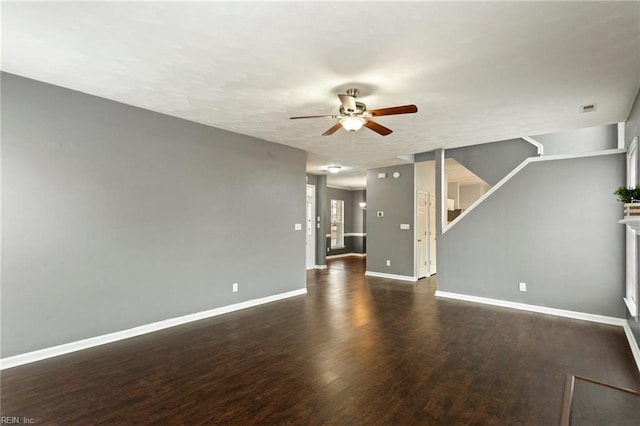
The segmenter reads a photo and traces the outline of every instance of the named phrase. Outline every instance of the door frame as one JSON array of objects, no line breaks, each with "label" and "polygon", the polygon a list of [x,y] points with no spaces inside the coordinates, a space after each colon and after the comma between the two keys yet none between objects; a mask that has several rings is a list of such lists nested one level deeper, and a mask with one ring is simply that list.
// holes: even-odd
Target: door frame
[{"label": "door frame", "polygon": [[[414,235],[415,245],[415,275],[417,278],[430,277],[428,264],[429,258],[428,233],[429,229],[428,228],[429,224],[428,219],[429,214],[428,210],[429,204],[429,193],[424,191],[416,191],[415,200],[415,211],[414,213],[416,218],[415,223],[416,223]],[[425,247],[424,251],[425,275],[419,274],[419,266],[420,258],[419,260],[418,240],[419,238],[418,233],[419,227],[418,222],[420,218],[418,213],[419,205],[419,199],[420,195],[423,195],[425,199],[425,207],[424,222],[425,230],[425,242],[424,240]]]},{"label": "door frame", "polygon": [[[316,240],[317,236],[316,225],[316,207],[317,203],[316,196],[316,186],[312,184],[306,184],[305,201],[306,224],[305,233],[305,270],[314,269],[316,264]],[[309,217],[309,198],[308,193],[310,188],[313,190],[312,204],[311,209],[311,217]],[[311,267],[309,264],[309,254],[312,258]],[[309,235],[309,230],[311,230],[311,235]],[[309,249],[309,244],[312,247]]]},{"label": "door frame", "polygon": [[[437,235],[437,225],[436,221],[437,211],[437,202],[435,194],[431,193],[427,193],[427,251],[426,249],[427,257],[427,277],[437,274],[437,251],[436,253],[432,253],[431,246],[431,238],[436,239]],[[431,272],[432,256],[434,254],[436,260],[433,264],[434,273]],[[431,228],[431,222],[434,226],[434,231],[432,235]],[[431,209],[433,205],[433,216],[431,213]]]}]

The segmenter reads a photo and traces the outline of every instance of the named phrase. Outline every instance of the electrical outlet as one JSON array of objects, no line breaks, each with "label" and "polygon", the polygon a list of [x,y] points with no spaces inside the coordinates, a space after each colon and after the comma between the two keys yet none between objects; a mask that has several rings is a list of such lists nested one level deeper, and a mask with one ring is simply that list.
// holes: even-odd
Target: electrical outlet
[{"label": "electrical outlet", "polygon": [[519,291],[522,292],[526,292],[527,290],[526,285],[527,287],[527,284],[523,282],[520,282],[519,285]]},{"label": "electrical outlet", "polygon": [[391,266],[391,261],[390,260],[386,260],[386,266]]},{"label": "electrical outlet", "polygon": [[234,292],[238,292],[238,283],[233,283],[232,287],[232,291]]}]

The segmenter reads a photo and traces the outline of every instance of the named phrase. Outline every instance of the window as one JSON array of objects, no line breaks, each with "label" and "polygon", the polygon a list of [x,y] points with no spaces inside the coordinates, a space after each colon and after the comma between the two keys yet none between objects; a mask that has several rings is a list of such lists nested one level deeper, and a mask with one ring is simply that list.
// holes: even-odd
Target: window
[{"label": "window", "polygon": [[344,200],[331,200],[331,205],[330,216],[331,222],[330,226],[331,234],[331,248],[344,248]]}]

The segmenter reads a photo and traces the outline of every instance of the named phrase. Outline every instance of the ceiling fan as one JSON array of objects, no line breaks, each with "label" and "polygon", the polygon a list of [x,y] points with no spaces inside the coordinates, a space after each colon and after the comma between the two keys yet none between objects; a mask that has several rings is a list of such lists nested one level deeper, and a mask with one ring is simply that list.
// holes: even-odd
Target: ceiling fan
[{"label": "ceiling fan", "polygon": [[348,131],[355,132],[364,126],[377,133],[383,136],[391,134],[392,130],[373,121],[370,117],[376,117],[388,115],[394,115],[412,113],[416,113],[418,108],[414,105],[408,105],[377,109],[373,110],[367,110],[364,103],[355,100],[360,90],[352,88],[347,90],[347,94],[338,94],[341,104],[339,110],[339,114],[289,117],[292,119],[301,119],[326,117],[331,118],[340,118],[339,122],[323,133],[323,136],[331,135],[341,128],[341,127]]}]

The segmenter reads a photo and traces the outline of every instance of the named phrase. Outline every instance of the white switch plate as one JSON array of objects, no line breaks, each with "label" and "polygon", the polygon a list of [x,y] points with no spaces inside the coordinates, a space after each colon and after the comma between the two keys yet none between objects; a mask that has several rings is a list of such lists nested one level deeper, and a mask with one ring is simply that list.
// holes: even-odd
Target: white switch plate
[{"label": "white switch plate", "polygon": [[526,287],[526,283],[522,282],[520,282],[519,285],[519,291],[524,292],[528,291],[527,290]]},{"label": "white switch plate", "polygon": [[235,292],[239,291],[238,290],[238,283],[233,283],[232,287],[232,291]]},{"label": "white switch plate", "polygon": [[386,173],[378,173],[377,177],[381,179],[387,178],[385,177],[387,176]]},{"label": "white switch plate", "polygon": [[386,266],[391,266],[391,261],[390,260],[386,260]]},{"label": "white switch plate", "polygon": [[295,230],[297,231],[302,230],[302,224],[296,223],[295,226]]},{"label": "white switch plate", "polygon": [[403,230],[409,230],[410,228],[410,224],[400,224],[400,229]]}]

